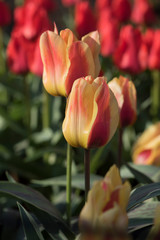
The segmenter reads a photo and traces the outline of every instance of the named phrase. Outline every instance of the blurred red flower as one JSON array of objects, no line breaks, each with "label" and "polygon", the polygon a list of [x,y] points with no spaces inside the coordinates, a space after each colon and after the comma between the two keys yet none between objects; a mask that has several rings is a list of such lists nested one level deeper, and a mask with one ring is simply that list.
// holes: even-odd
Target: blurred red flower
[{"label": "blurred red flower", "polygon": [[146,70],[148,67],[149,56],[150,54],[153,41],[154,35],[154,30],[150,28],[149,27],[143,35],[142,33],[142,41],[139,52],[139,60],[142,70]]},{"label": "blurred red flower", "polygon": [[98,10],[100,15],[102,11],[107,10],[111,11],[112,13],[112,17],[115,18],[121,22],[129,20],[131,12],[131,5],[129,0],[96,0],[96,7]]},{"label": "blurred red flower", "polygon": [[134,23],[141,24],[149,24],[155,21],[155,15],[152,7],[148,0],[134,0],[134,4],[132,12],[131,19]]},{"label": "blurred red flower", "polygon": [[51,30],[51,23],[50,23],[47,10],[43,6],[44,0],[39,0],[38,2],[34,1],[27,0],[24,5],[15,9],[14,15],[15,21],[15,25],[11,34],[11,38],[8,45],[7,51],[8,65],[11,71],[17,74],[27,73],[29,71],[37,75],[42,75],[43,69],[42,61],[41,59],[39,45],[39,38],[42,32],[46,30]]},{"label": "blurred red flower", "polygon": [[80,38],[90,32],[96,30],[96,16],[95,16],[91,7],[88,1],[84,1],[76,4],[75,11],[75,24],[76,30]]},{"label": "blurred red flower", "polygon": [[42,32],[51,28],[50,26],[51,26],[48,16],[48,14],[46,10],[33,2],[29,2],[29,3],[24,5],[24,6],[16,8],[15,11],[14,15],[15,19],[15,26],[16,28],[20,28],[22,30],[20,30],[23,36],[27,39],[31,39],[36,37],[40,35]]},{"label": "blurred red flower", "polygon": [[113,0],[112,3],[112,10],[114,15],[118,20],[122,22],[125,21],[129,20],[131,12],[131,5],[129,0]]},{"label": "blurred red flower", "polygon": [[116,47],[117,42],[119,33],[118,24],[117,20],[115,18],[114,19],[111,11],[107,9],[106,9],[102,11],[99,16],[97,27],[100,34],[101,44],[101,53],[103,56],[107,56],[112,55]]},{"label": "blurred red flower", "polygon": [[141,34],[139,30],[140,29],[136,29],[131,25],[127,25],[123,27],[122,26],[120,33],[120,35],[117,48],[116,49],[113,56],[114,62],[117,66],[120,69],[124,71],[136,74],[140,72],[141,71],[141,67],[139,62],[138,53],[140,48],[141,42]]},{"label": "blurred red flower", "polygon": [[27,54],[26,56],[27,50],[27,40],[17,31],[15,31],[12,35],[7,48],[7,57],[8,65],[10,69],[12,72],[21,74],[23,73],[27,73],[28,71]]},{"label": "blurred red flower", "polygon": [[80,0],[61,0],[62,4],[66,7],[69,7],[78,3],[82,1]]},{"label": "blurred red flower", "polygon": [[148,65],[149,65],[149,69],[160,69],[160,30],[158,29],[157,29],[154,34],[152,46],[150,52],[149,60]]},{"label": "blurred red flower", "polygon": [[30,3],[28,2],[33,3],[39,6],[48,11],[52,11],[55,10],[56,6],[56,2],[53,0],[25,0],[25,4],[26,4]]},{"label": "blurred red flower", "polygon": [[5,2],[1,1],[0,2],[0,26],[3,26],[8,25],[11,21],[11,12],[9,7]]}]

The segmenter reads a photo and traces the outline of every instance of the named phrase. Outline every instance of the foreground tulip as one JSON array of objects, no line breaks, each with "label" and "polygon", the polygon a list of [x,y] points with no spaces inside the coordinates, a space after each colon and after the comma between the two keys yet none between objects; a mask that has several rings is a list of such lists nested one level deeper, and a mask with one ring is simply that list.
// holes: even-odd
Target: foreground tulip
[{"label": "foreground tulip", "polygon": [[129,81],[129,79],[122,76],[118,77],[120,78],[115,78],[109,82],[109,86],[115,95],[115,96],[117,100],[120,112],[120,127],[124,127],[130,125],[131,125],[135,122],[136,118],[136,100],[136,90],[134,85],[132,81]]},{"label": "foreground tulip", "polygon": [[135,144],[133,148],[133,153],[132,155],[134,163],[138,164],[151,165],[155,165],[160,166],[160,122],[159,122],[154,125],[152,125],[147,129],[144,132],[139,138]]},{"label": "foreground tulip", "polygon": [[75,147],[82,147],[86,149],[94,147],[99,147],[106,144],[111,138],[115,132],[118,124],[119,118],[118,105],[114,95],[109,88],[104,77],[99,77],[94,80],[91,76],[87,76],[87,77],[76,80],[73,85],[72,89],[67,102],[65,118],[63,124],[63,132],[64,136],[69,144]]},{"label": "foreground tulip", "polygon": [[99,75],[100,68],[99,57],[100,46],[99,41],[99,35],[97,31],[90,33],[82,38],[82,41],[78,41],[72,31],[68,29],[62,30],[59,36],[55,27],[54,32],[48,31],[41,35],[40,43],[40,47],[42,60],[44,66],[43,79],[43,83],[48,93],[55,96],[60,95],[64,96],[68,96],[71,90],[74,81],[79,78],[85,76],[90,75],[95,78]]},{"label": "foreground tulip", "polygon": [[83,232],[87,231],[88,229],[99,230],[120,229],[125,232],[128,223],[128,219],[126,209],[128,202],[131,189],[130,184],[126,181],[123,185],[121,180],[118,168],[114,164],[110,169],[106,175],[103,180],[95,182],[92,188],[89,192],[87,201],[80,214],[79,224],[80,226],[80,230]]}]

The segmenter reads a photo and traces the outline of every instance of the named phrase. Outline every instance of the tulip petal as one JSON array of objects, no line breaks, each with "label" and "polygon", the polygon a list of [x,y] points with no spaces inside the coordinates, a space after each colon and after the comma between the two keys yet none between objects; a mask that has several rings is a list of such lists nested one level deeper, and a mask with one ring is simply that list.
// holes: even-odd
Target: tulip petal
[{"label": "tulip petal", "polygon": [[101,67],[99,59],[100,45],[100,39],[98,31],[94,31],[82,37],[82,41],[88,44],[92,52],[93,57],[95,64],[95,77],[98,77]]},{"label": "tulip petal", "polygon": [[[70,63],[66,52],[66,44],[62,38],[58,35],[56,33],[49,31],[45,31],[41,36],[40,40],[40,44],[41,56],[43,64],[44,64],[43,81],[44,86],[46,89],[50,94],[55,96],[60,95],[66,96],[66,93],[64,85],[65,77],[67,74],[67,70]],[[63,80],[62,78],[63,75]]]},{"label": "tulip petal", "polygon": [[[97,90],[95,95],[94,102],[95,102],[94,107],[91,125],[92,127],[90,130],[90,135],[88,139],[88,147],[91,146],[95,147],[97,146],[101,146],[107,143],[111,138],[115,132],[117,128],[119,119],[118,116],[119,114],[118,105],[113,93],[110,90],[106,82],[105,83],[105,78],[101,77],[103,78],[96,78],[102,80],[102,82],[100,86]],[[114,118],[112,120],[111,116],[112,117]]]},{"label": "tulip petal", "polygon": [[[73,85],[72,90],[68,99],[66,109],[67,109],[65,118],[63,124],[63,133],[69,143],[73,146],[77,147],[81,146],[85,148],[87,148],[88,131],[89,131],[90,120],[92,116],[93,106],[93,99],[95,90],[94,89],[92,85],[92,83],[90,84],[83,78],[79,78],[81,79],[76,80]],[[89,76],[91,83],[94,80],[90,77]]]},{"label": "tulip petal", "polygon": [[68,70],[68,74],[65,81],[65,88],[68,96],[70,92],[74,81],[79,78],[82,77],[86,77],[84,76],[91,75],[93,78],[95,75],[95,67],[93,58],[92,53],[89,47],[86,43],[79,41],[77,41],[73,43],[68,50],[68,57],[70,61],[70,66]]},{"label": "tulip petal", "polygon": [[77,38],[76,37],[70,29],[64,29],[66,30],[62,30],[60,33],[60,35],[65,42],[67,46],[70,46],[73,42],[77,41]]}]

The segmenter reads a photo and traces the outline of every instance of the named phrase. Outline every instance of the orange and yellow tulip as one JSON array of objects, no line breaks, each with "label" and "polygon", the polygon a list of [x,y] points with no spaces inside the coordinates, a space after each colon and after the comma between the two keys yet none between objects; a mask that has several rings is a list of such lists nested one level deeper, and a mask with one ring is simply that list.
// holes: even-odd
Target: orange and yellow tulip
[{"label": "orange and yellow tulip", "polygon": [[95,182],[92,188],[89,192],[87,201],[80,214],[80,218],[79,223],[81,231],[86,231],[85,225],[91,229],[98,230],[98,229],[105,230],[110,229],[126,231],[128,223],[128,219],[126,209],[128,202],[131,189],[129,182],[122,183],[119,172],[118,168],[114,165],[113,165],[105,176],[103,180]]},{"label": "orange and yellow tulip", "polygon": [[160,122],[159,122],[155,124],[150,126],[151,127],[147,128],[139,138],[135,144],[133,148],[133,152],[132,157],[135,164],[154,165],[160,166]]},{"label": "orange and yellow tulip", "polygon": [[69,144],[75,147],[82,147],[86,149],[95,147],[99,147],[106,144],[111,138],[115,132],[117,128],[119,117],[118,105],[114,95],[107,85],[105,77],[99,77],[94,79],[90,76],[85,77],[77,79],[73,84],[71,92],[67,101],[66,112],[65,117],[62,128],[64,136]]},{"label": "orange and yellow tulip", "polygon": [[43,83],[45,88],[47,92],[54,96],[62,95],[63,96],[68,96],[71,90],[73,83],[76,79],[90,75],[94,78],[99,75],[100,67],[99,56],[100,48],[100,44],[99,35],[97,31],[92,32],[82,37],[81,41],[78,41],[76,37],[71,30],[67,29],[61,31],[59,36],[56,26],[54,32],[50,31],[47,31],[42,34],[40,40],[40,48],[42,61],[44,66],[43,75]]},{"label": "orange and yellow tulip", "polygon": [[120,113],[120,127],[124,127],[130,125],[132,125],[135,121],[137,116],[136,112],[136,101],[137,103],[136,96],[136,90],[134,85],[132,81],[129,81],[129,79],[122,76],[118,77],[120,78],[115,78],[110,81],[109,84],[108,84],[111,89],[115,95],[116,98],[118,102]]}]

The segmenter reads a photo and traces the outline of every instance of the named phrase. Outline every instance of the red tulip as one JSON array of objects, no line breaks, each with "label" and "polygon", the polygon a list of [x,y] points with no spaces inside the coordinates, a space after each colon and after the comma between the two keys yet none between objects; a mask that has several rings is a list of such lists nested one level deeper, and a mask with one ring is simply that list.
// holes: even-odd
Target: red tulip
[{"label": "red tulip", "polygon": [[66,7],[69,7],[78,3],[82,1],[80,0],[61,0],[63,5]]},{"label": "red tulip", "polygon": [[134,23],[141,24],[147,24],[151,23],[155,21],[155,17],[154,12],[151,5],[150,4],[148,0],[134,0],[134,4],[132,14],[131,19]]},{"label": "red tulip", "polygon": [[56,8],[56,4],[55,0],[25,0],[25,4],[31,3],[31,2],[43,8],[48,11],[52,11]]},{"label": "red tulip", "polygon": [[107,9],[103,11],[100,14],[98,21],[97,27],[100,34],[101,44],[101,53],[103,56],[107,56],[112,55],[116,47],[117,43],[118,35],[119,35],[118,26],[118,22],[113,18],[112,13],[112,12]]},{"label": "red tulip", "polygon": [[4,26],[10,24],[11,20],[11,14],[10,10],[8,6],[5,2],[1,1],[0,2],[0,26]]},{"label": "red tulip", "polygon": [[113,13],[117,20],[119,20],[121,22],[129,20],[131,12],[131,5],[129,0],[112,0],[112,9]]},{"label": "red tulip", "polygon": [[75,22],[76,30],[79,36],[80,37],[81,37],[90,32],[96,30],[96,18],[90,5],[89,2],[85,1],[79,3],[77,3],[75,9]]},{"label": "red tulip", "polygon": [[150,52],[151,52],[151,48],[153,43],[154,34],[154,30],[152,29],[147,29],[147,30],[142,36],[142,41],[139,51],[139,60],[142,70],[146,70],[148,68]]},{"label": "red tulip", "polygon": [[29,46],[27,57],[28,59],[28,65],[30,72],[31,72],[36,75],[41,76],[42,76],[43,72],[43,64],[41,58],[39,44],[39,38],[34,42],[32,42]]},{"label": "red tulip", "polygon": [[139,61],[138,55],[141,43],[141,34],[139,30],[138,29],[134,29],[132,25],[125,25],[121,30],[117,48],[116,49],[113,56],[114,60],[114,62],[117,66],[120,69],[127,72],[133,73],[135,74],[140,72],[141,71],[141,67]]},{"label": "red tulip", "polygon": [[160,69],[160,31],[159,29],[155,31],[153,41],[152,46],[150,51],[149,62],[148,64],[150,69]]},{"label": "red tulip", "polygon": [[17,74],[27,73],[28,71],[27,53],[26,55],[27,51],[28,52],[27,46],[27,42],[25,38],[22,35],[21,36],[17,30],[12,36],[9,42],[7,49],[7,57],[8,65],[11,71]]},{"label": "red tulip", "polygon": [[33,2],[29,2],[29,3],[21,7],[16,8],[15,11],[15,19],[16,27],[21,28],[21,32],[26,39],[32,39],[38,37],[43,31],[51,29],[51,24],[49,20],[47,12],[44,8],[40,7],[36,4]]},{"label": "red tulip", "polygon": [[112,0],[96,0],[96,4],[95,2],[96,6],[96,10],[97,9],[100,11],[102,11],[109,8],[111,4]]}]

